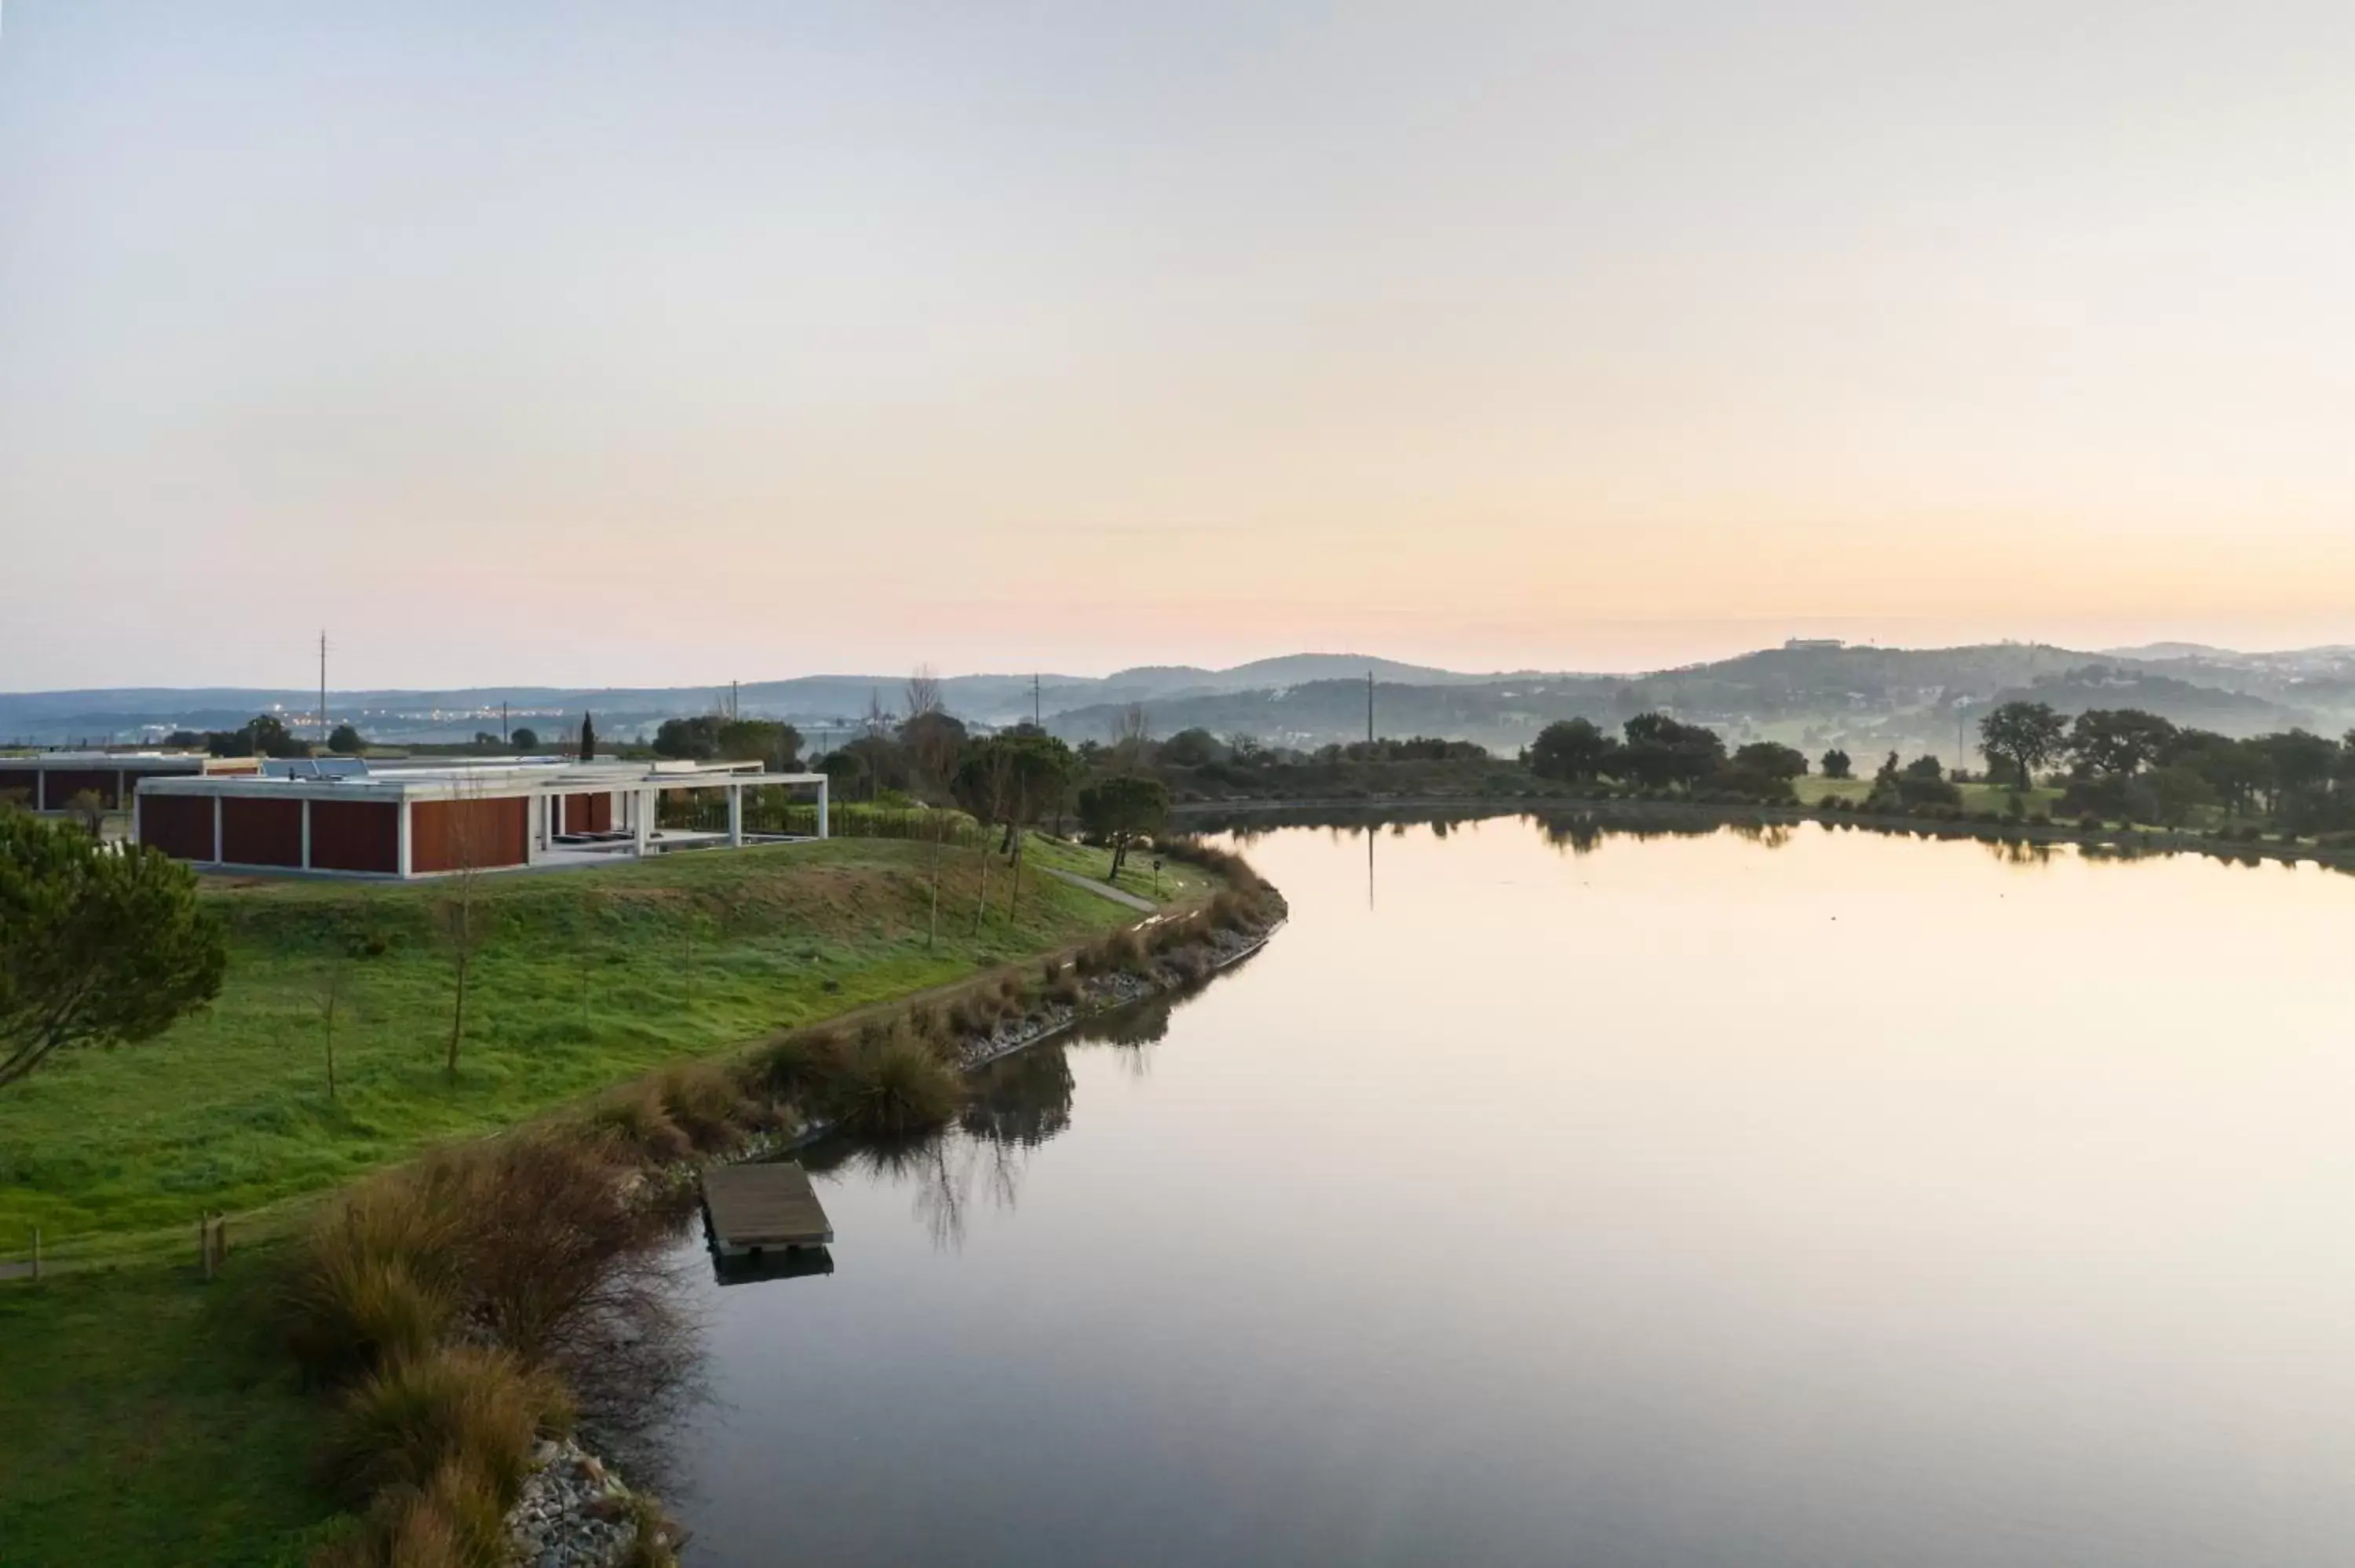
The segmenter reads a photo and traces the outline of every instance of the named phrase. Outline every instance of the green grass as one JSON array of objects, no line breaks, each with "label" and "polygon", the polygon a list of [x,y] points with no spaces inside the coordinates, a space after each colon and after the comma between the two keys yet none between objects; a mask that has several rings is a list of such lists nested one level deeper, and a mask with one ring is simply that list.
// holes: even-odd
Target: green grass
[{"label": "green grass", "polygon": [[[1801,806],[1812,807],[1829,798],[1841,798],[1861,803],[1871,794],[1870,778],[1834,780],[1812,774],[1794,780],[1796,795]],[[1979,783],[1966,783],[1960,786],[1963,810],[1972,812],[1988,811],[2006,812],[2011,793],[2006,787]],[[2029,815],[2056,810],[2061,790],[2040,786],[2026,792],[2024,809]]]},{"label": "green grass", "polygon": [[207,1286],[187,1270],[140,1266],[0,1286],[0,1562],[13,1568],[195,1563],[297,1564],[335,1507],[310,1487],[311,1455],[323,1425],[319,1405],[297,1388],[292,1363],[268,1333],[265,1291],[273,1271],[267,1253],[233,1254],[220,1279]]},{"label": "green grass", "polygon": [[[0,1256],[21,1256],[38,1225],[51,1260],[65,1263],[125,1246],[176,1245],[208,1208],[243,1214],[331,1188],[442,1140],[486,1133],[578,1099],[668,1060],[719,1054],[763,1035],[1087,939],[1135,916],[1118,905],[1038,873],[1050,864],[1101,876],[1106,853],[1033,840],[1018,921],[1007,921],[1005,866],[991,865],[989,916],[972,933],[979,858],[971,851],[944,853],[939,947],[926,947],[929,846],[906,841],[837,839],[823,843],[686,854],[636,865],[479,878],[476,889],[492,932],[477,958],[456,1084],[442,1074],[453,978],[433,916],[447,885],[395,886],[294,881],[220,883],[207,895],[230,927],[230,968],[222,997],[155,1043],[59,1058],[0,1097]],[[346,989],[336,1033],[337,1097],[328,1099],[317,992],[321,979],[355,944],[375,955],[340,959]],[[1208,891],[1200,871],[1172,861],[1162,875],[1164,898],[1190,901]]]}]

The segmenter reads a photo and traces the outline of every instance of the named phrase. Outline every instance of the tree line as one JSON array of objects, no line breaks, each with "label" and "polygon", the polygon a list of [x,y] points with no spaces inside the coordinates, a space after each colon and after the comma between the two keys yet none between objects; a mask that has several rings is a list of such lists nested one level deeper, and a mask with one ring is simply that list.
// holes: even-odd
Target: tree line
[{"label": "tree line", "polygon": [[2020,788],[2059,769],[2062,812],[2180,827],[2211,811],[2264,820],[2283,832],[2304,834],[2355,829],[2355,731],[2339,740],[2296,728],[2242,739],[2176,723],[2137,709],[2087,709],[2070,719],[2042,702],[2013,701],[1991,710],[1980,722],[1980,736],[1994,781]]}]

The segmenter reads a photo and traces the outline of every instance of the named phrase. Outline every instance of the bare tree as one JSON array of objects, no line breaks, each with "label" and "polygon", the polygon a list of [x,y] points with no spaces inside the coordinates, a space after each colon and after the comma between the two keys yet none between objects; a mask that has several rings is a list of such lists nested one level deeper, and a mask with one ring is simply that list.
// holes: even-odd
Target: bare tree
[{"label": "bare tree", "polygon": [[345,993],[348,971],[348,949],[338,947],[325,959],[314,980],[313,997],[322,1021],[327,1097],[332,1103],[336,1097],[336,1082],[334,1049],[334,1034],[339,1009]]},{"label": "bare tree", "polygon": [[986,752],[983,785],[986,816],[976,849],[980,858],[980,885],[973,927],[974,936],[979,935],[987,904],[987,887],[990,851],[987,828],[1006,815],[1007,804],[1017,773],[1018,762],[1005,744],[993,744]]},{"label": "bare tree", "polygon": [[930,663],[920,663],[907,679],[903,694],[904,719],[912,720],[943,712],[944,708],[941,682]]},{"label": "bare tree", "polygon": [[932,811],[933,832],[930,873],[930,909],[927,950],[935,948],[937,943],[942,853],[946,829],[947,810],[935,807]]},{"label": "bare tree", "polygon": [[1132,702],[1120,709],[1111,722],[1113,749],[1121,767],[1129,771],[1135,771],[1142,765],[1144,749],[1149,738],[1149,719],[1147,710],[1142,703]]},{"label": "bare tree", "polygon": [[445,1075],[452,1084],[456,1082],[472,965],[482,943],[485,924],[477,904],[478,882],[486,846],[483,841],[482,806],[485,804],[475,783],[464,781],[447,803],[445,843],[450,863],[436,906],[436,916],[453,965],[453,1009],[446,1052]]}]

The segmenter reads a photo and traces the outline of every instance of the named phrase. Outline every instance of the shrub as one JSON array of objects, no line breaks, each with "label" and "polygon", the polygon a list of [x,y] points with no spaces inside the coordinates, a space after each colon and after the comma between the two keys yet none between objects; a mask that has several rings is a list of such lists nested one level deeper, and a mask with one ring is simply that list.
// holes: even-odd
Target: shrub
[{"label": "shrub", "polygon": [[430,1350],[451,1324],[457,1308],[456,1216],[436,1206],[406,1176],[386,1176],[364,1184],[345,1205],[320,1216],[299,1251],[284,1288],[283,1307],[290,1349],[307,1372],[328,1381],[341,1381]]},{"label": "shrub", "polygon": [[322,1475],[330,1488],[357,1508],[392,1488],[430,1495],[446,1466],[453,1468],[467,1487],[482,1486],[504,1513],[528,1475],[535,1438],[568,1429],[572,1416],[569,1398],[552,1375],[529,1370],[506,1351],[457,1346],[391,1361],[355,1386],[343,1400],[325,1435],[321,1452]]},{"label": "shrub", "polygon": [[848,1054],[825,1091],[825,1108],[846,1128],[869,1136],[901,1137],[935,1128],[954,1114],[962,1097],[962,1083],[955,1070],[922,1044],[904,1034],[891,1032],[875,1043],[864,1039]]},{"label": "shrub", "polygon": [[655,1093],[664,1113],[698,1151],[723,1150],[737,1141],[752,1111],[739,1079],[725,1068],[708,1064],[679,1064],[664,1070],[655,1083]]},{"label": "shrub", "polygon": [[773,1039],[756,1054],[751,1067],[755,1079],[772,1094],[799,1104],[808,1103],[831,1075],[843,1052],[841,1037],[830,1030],[804,1030],[788,1033]]},{"label": "shrub", "polygon": [[640,1265],[658,1234],[659,1219],[634,1202],[623,1181],[619,1144],[554,1133],[507,1137],[486,1147],[431,1161],[421,1175],[428,1191],[462,1217],[457,1241],[469,1311],[517,1353],[536,1361],[593,1344],[600,1324],[633,1299],[644,1277]]},{"label": "shrub", "polygon": [[643,1163],[660,1165],[682,1161],[694,1151],[695,1140],[672,1118],[658,1084],[642,1081],[614,1091],[591,1113],[590,1127],[609,1133]]},{"label": "shrub", "polygon": [[378,1495],[362,1531],[314,1556],[312,1568],[504,1568],[511,1553],[504,1525],[504,1506],[482,1478],[453,1463],[442,1467],[425,1489],[393,1487]]}]

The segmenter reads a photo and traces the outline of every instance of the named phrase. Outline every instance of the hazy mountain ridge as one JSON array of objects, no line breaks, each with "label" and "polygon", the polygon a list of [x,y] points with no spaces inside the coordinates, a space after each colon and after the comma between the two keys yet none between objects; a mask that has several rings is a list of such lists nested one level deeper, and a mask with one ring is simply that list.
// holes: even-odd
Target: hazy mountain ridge
[{"label": "hazy mountain ridge", "polygon": [[[1376,675],[1376,726],[1383,735],[1441,734],[1509,750],[1554,718],[1583,715],[1608,724],[1648,708],[1794,742],[1954,747],[1957,713],[2021,694],[2072,710],[2087,705],[2141,705],[2181,722],[2245,734],[2300,723],[2330,728],[2355,714],[2355,651],[2333,647],[2254,655],[2174,642],[2150,645],[2166,657],[2147,659],[2009,641],[1940,649],[1779,647],[1683,667],[1636,673],[1464,673],[1357,654],[1295,653],[1221,669],[1180,665],[1138,666],[1103,675],[983,673],[943,677],[941,695],[952,713],[991,726],[1039,715],[1069,739],[1103,738],[1129,705],[1143,704],[1156,735],[1191,726],[1303,746],[1364,736],[1367,671]],[[511,723],[554,736],[587,709],[609,736],[637,733],[676,715],[714,711],[732,700],[729,686],[633,688],[528,685],[329,692],[329,714],[385,740],[464,737],[496,726],[502,702]],[[307,715],[317,701],[314,688],[139,687],[0,694],[0,736],[38,742],[137,739],[174,728],[231,728],[260,710]],[[906,677],[841,673],[741,683],[731,696],[743,714],[792,720],[822,744],[858,723],[871,704],[897,712]]]}]

